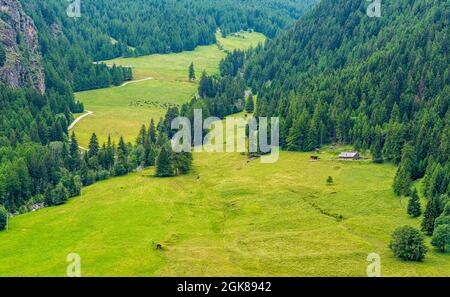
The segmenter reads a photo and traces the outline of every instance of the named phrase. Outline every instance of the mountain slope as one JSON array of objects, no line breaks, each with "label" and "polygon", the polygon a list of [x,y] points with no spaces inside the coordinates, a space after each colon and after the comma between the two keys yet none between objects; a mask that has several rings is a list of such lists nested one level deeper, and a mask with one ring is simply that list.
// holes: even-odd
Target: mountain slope
[{"label": "mountain slope", "polygon": [[44,94],[45,86],[42,59],[39,47],[37,30],[31,18],[25,14],[19,1],[17,0],[0,0],[0,50],[4,57],[0,67],[0,81],[4,82],[8,85],[14,87],[32,87]]}]

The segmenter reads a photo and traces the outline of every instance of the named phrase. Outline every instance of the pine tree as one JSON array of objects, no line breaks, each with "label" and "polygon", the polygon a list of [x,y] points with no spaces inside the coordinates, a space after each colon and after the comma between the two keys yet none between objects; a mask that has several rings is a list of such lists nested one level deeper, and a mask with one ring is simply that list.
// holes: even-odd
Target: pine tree
[{"label": "pine tree", "polygon": [[154,144],[156,143],[157,135],[156,128],[153,117],[150,122],[150,123],[148,131],[148,138],[149,144]]},{"label": "pine tree", "polygon": [[395,194],[399,196],[403,195],[408,196],[410,193],[410,189],[412,185],[412,181],[413,177],[417,175],[416,168],[416,158],[413,146],[409,143],[406,143],[403,149],[402,158],[394,180],[393,187]]},{"label": "pine tree", "polygon": [[174,171],[170,149],[166,146],[163,146],[160,152],[156,161],[156,176],[159,177],[167,177],[174,176]]},{"label": "pine tree", "polygon": [[124,140],[122,136],[121,136],[119,140],[117,151],[117,157],[119,161],[119,162],[126,163],[127,158],[128,156],[128,152],[127,147]]},{"label": "pine tree", "polygon": [[108,136],[106,148],[105,164],[107,169],[109,169],[113,166],[115,153],[115,147],[112,143],[111,137],[109,134]]},{"label": "pine tree", "polygon": [[444,254],[446,245],[450,245],[450,225],[446,224],[445,225],[441,225],[437,226],[433,233],[431,244],[437,248],[439,248]]},{"label": "pine tree", "polygon": [[90,141],[88,147],[89,151],[88,152],[88,156],[90,157],[94,156],[98,156],[97,155],[99,151],[99,146],[97,137],[95,133],[93,133],[90,139]]},{"label": "pine tree", "polygon": [[74,132],[72,132],[70,140],[69,157],[69,168],[71,171],[75,171],[79,169],[80,163],[80,159],[79,146]]},{"label": "pine tree", "polygon": [[155,144],[151,144],[146,157],[146,166],[153,166],[156,164],[156,160],[158,156],[158,150]]},{"label": "pine tree", "polygon": [[142,145],[142,146],[146,145],[148,141],[147,140],[148,134],[147,136],[147,131],[145,125],[142,125],[140,131],[136,140],[136,144],[138,145]]},{"label": "pine tree", "polygon": [[400,166],[398,169],[394,179],[393,186],[394,193],[398,196],[404,195],[407,196],[410,194],[410,190],[412,183],[412,181],[409,173],[404,166]]},{"label": "pine tree", "polygon": [[440,208],[438,198],[434,197],[430,199],[429,200],[427,204],[422,223],[422,230],[430,237],[433,233],[435,225],[435,219],[439,217],[440,213],[439,208]]},{"label": "pine tree", "polygon": [[249,113],[253,113],[254,111],[254,99],[252,95],[253,94],[250,94],[247,99],[246,102],[245,110]]},{"label": "pine tree", "polygon": [[194,63],[192,62],[189,67],[189,79],[190,81],[194,81],[196,78],[195,72]]},{"label": "pine tree", "polygon": [[409,200],[408,205],[407,212],[410,216],[415,217],[419,217],[421,214],[421,209],[420,200],[416,189],[414,188],[412,192],[411,197]]}]

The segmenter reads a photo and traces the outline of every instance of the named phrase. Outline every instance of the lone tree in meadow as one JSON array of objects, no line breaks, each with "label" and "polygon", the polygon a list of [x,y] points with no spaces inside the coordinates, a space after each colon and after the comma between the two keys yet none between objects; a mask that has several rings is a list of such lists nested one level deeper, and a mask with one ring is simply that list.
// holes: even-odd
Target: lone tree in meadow
[{"label": "lone tree in meadow", "polygon": [[0,231],[4,230],[6,228],[7,224],[8,217],[8,213],[4,206],[2,205],[0,205]]},{"label": "lone tree in meadow", "polygon": [[409,226],[405,226],[397,229],[393,232],[391,241],[389,247],[394,253],[396,257],[406,261],[421,261],[424,259],[427,249],[424,243],[424,238],[420,231],[413,228]]},{"label": "lone tree in meadow", "polygon": [[330,176],[329,176],[326,181],[327,185],[329,185],[333,184],[334,181],[332,177]]},{"label": "lone tree in meadow", "polygon": [[442,225],[440,225],[435,228],[432,239],[431,244],[435,247],[439,249],[443,252],[445,252],[446,245],[450,245],[450,225],[446,224]]},{"label": "lone tree in meadow", "polygon": [[253,113],[254,111],[254,99],[252,95],[253,94],[250,94],[247,99],[246,101],[245,110],[249,113]]},{"label": "lone tree in meadow", "polygon": [[195,72],[194,63],[192,62],[189,67],[189,79],[190,81],[194,81],[196,78]]},{"label": "lone tree in meadow", "polygon": [[407,212],[410,216],[415,217],[415,218],[420,216],[421,214],[421,206],[419,197],[416,189],[414,188],[412,192],[411,197],[409,200],[408,205]]}]

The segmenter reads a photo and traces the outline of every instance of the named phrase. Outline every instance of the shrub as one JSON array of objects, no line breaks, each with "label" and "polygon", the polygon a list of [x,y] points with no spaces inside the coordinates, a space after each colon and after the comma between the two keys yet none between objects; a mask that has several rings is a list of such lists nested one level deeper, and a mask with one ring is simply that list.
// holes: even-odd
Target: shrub
[{"label": "shrub", "polygon": [[393,232],[391,242],[389,246],[392,251],[393,251],[395,256],[403,260],[408,261],[422,261],[425,256],[427,249],[424,243],[424,238],[420,231],[413,228],[409,226],[405,226],[397,229]]},{"label": "shrub", "polygon": [[332,177],[330,176],[329,176],[326,181],[327,184],[330,185],[334,183],[332,182],[334,182]]},{"label": "shrub", "polygon": [[50,206],[63,204],[68,201],[69,196],[69,192],[60,181],[54,188],[47,191],[45,199],[46,204]]}]

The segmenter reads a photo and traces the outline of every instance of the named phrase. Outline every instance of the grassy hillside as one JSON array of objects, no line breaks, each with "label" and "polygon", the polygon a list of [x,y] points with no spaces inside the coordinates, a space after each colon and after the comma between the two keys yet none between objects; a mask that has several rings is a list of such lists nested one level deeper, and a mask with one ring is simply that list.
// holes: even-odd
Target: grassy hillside
[{"label": "grassy hillside", "polygon": [[255,46],[265,40],[264,34],[243,32],[238,34],[224,38],[217,36],[219,42],[223,47],[223,51],[216,45],[197,47],[195,51],[163,55],[153,55],[134,58],[124,58],[106,61],[110,66],[114,64],[133,67],[134,80],[141,80],[151,77],[152,79],[133,83],[123,86],[77,93],[76,98],[83,102],[86,110],[93,111],[95,115],[84,118],[74,129],[81,146],[86,146],[92,133],[95,132],[99,137],[100,141],[104,141],[109,134],[117,140],[122,134],[128,142],[134,140],[142,124],[148,124],[151,117],[158,119],[166,112],[168,106],[181,104],[188,101],[197,91],[197,82],[188,82],[188,68],[191,62],[195,64],[197,78],[205,70],[210,74],[217,73],[220,60],[226,56],[225,50],[245,49],[251,46]]},{"label": "grassy hillside", "polygon": [[[39,275],[64,276],[67,266],[66,259],[67,253],[78,253],[82,260],[82,275],[87,276],[222,276],[226,275],[267,276],[297,275],[312,276],[336,275],[345,276],[364,276],[368,262],[366,258],[369,253],[375,252],[381,254],[382,274],[386,276],[415,276],[448,275],[450,271],[450,254],[443,255],[431,249],[423,263],[408,263],[397,260],[387,247],[392,229],[407,224],[418,227],[419,221],[406,216],[406,202],[392,195],[391,182],[395,169],[392,165],[375,165],[368,161],[354,162],[333,161],[330,154],[323,153],[319,162],[310,162],[308,153],[292,153],[282,152],[278,163],[262,164],[257,160],[250,161],[240,154],[195,154],[194,171],[187,176],[165,179],[154,178],[152,169],[99,183],[84,189],[82,195],[63,206],[46,209],[12,218],[9,231],[0,233],[0,275]],[[325,180],[331,174],[336,184],[327,187]],[[165,247],[161,252],[154,248],[159,242]],[[342,214],[343,220],[335,219]]]}]

